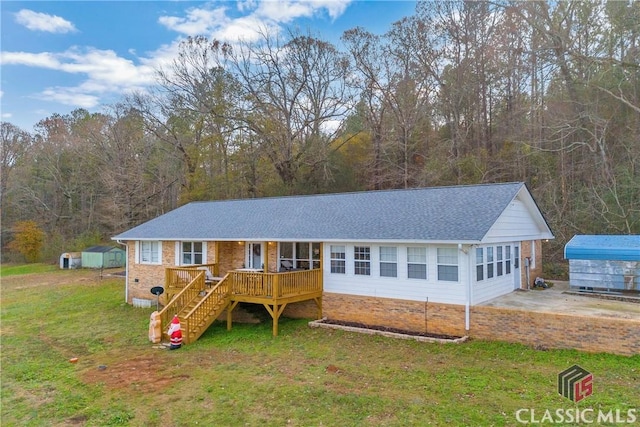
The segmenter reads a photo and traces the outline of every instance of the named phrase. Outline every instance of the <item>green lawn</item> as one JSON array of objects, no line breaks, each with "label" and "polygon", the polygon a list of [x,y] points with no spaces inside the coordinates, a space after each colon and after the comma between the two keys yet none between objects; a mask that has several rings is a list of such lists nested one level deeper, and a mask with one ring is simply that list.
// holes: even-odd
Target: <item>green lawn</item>
[{"label": "green lawn", "polygon": [[[422,343],[308,327],[306,321],[281,319],[279,337],[271,337],[271,323],[236,325],[228,332],[224,323],[216,323],[195,343],[176,351],[155,349],[147,338],[150,310],[125,305],[123,279],[99,279],[93,272],[73,271],[60,283],[41,284],[38,274],[6,277],[2,279],[1,426],[106,426],[110,425],[163,426],[501,426],[519,425],[515,415],[519,409],[534,409],[539,420],[546,410],[568,409],[619,410],[625,417],[630,411],[640,417],[640,356],[628,357],[567,351],[539,351],[520,345],[474,341],[458,345]],[[594,375],[594,394],[576,404],[556,393],[557,374],[576,363]]]},{"label": "green lawn", "polygon": [[58,266],[50,264],[45,264],[38,263],[34,264],[6,264],[0,265],[0,277],[5,277],[15,275],[21,275],[35,273],[42,273],[54,271],[58,269]]}]

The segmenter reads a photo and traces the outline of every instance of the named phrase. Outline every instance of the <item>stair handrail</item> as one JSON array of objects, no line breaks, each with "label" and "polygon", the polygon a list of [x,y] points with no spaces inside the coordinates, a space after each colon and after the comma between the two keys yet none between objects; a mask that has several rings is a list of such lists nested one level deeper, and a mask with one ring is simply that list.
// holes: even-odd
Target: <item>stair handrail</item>
[{"label": "stair handrail", "polygon": [[205,271],[201,271],[181,290],[175,295],[159,313],[159,315],[161,322],[161,327],[164,335],[164,330],[169,324],[174,315],[178,314],[183,308],[187,306],[190,301],[197,296],[200,291],[204,290],[205,282]]},{"label": "stair handrail", "polygon": [[[229,296],[230,292],[228,291],[221,291],[223,286],[220,286],[224,281],[227,276],[225,275],[222,279],[209,290],[202,300],[198,302],[194,308],[189,311],[185,316],[185,318],[189,318],[200,306],[206,303],[206,302],[212,295]],[[227,282],[223,284],[227,287]]]},{"label": "stair handrail", "polygon": [[[225,308],[231,297],[230,292],[229,281],[225,281],[226,276],[209,290],[208,289],[206,296],[193,307],[181,320],[181,324],[183,331],[183,336],[186,344],[195,341],[211,324]],[[192,332],[195,336],[191,336]]]}]

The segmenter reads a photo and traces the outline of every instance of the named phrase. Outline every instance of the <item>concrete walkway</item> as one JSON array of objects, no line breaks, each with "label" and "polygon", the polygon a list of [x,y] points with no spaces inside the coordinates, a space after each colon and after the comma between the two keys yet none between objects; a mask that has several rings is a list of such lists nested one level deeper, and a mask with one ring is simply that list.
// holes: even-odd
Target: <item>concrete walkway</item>
[{"label": "concrete walkway", "polygon": [[612,299],[600,298],[590,294],[578,295],[569,292],[569,282],[551,281],[555,286],[541,290],[518,290],[506,295],[491,300],[479,305],[509,308],[532,311],[581,315],[603,317],[636,319],[640,321],[640,302],[617,301]]}]

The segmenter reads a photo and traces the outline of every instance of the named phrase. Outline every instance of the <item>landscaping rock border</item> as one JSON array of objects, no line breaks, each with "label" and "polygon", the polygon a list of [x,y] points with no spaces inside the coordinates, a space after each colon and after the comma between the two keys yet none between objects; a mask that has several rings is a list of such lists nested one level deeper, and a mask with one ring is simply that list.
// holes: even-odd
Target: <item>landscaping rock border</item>
[{"label": "landscaping rock border", "polygon": [[407,331],[406,333],[393,332],[374,328],[375,327],[361,327],[351,326],[333,321],[333,323],[327,323],[328,319],[323,317],[322,319],[312,321],[307,324],[311,327],[342,330],[352,332],[374,335],[379,335],[392,338],[401,339],[414,340],[422,342],[449,343],[462,343],[468,340],[468,336],[456,337],[448,337],[428,336],[424,334],[413,334]]}]

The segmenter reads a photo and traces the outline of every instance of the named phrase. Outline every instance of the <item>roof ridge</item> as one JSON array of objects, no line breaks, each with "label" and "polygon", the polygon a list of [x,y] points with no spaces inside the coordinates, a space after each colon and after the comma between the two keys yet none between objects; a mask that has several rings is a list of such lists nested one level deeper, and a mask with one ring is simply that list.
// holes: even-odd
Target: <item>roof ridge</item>
[{"label": "roof ridge", "polygon": [[383,193],[404,192],[426,190],[432,191],[445,189],[458,188],[468,188],[488,186],[516,185],[524,185],[523,181],[511,181],[507,182],[469,184],[455,185],[456,184],[433,187],[417,187],[392,189],[352,191],[337,193],[323,193],[305,194],[291,195],[271,196],[247,198],[220,199],[193,201],[186,203],[182,206],[193,204],[203,204],[217,202],[231,202],[244,201],[267,200],[272,200],[298,198],[324,197],[372,194],[373,193],[379,194]]}]

